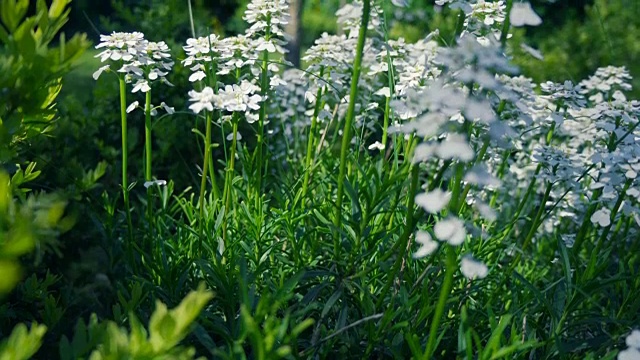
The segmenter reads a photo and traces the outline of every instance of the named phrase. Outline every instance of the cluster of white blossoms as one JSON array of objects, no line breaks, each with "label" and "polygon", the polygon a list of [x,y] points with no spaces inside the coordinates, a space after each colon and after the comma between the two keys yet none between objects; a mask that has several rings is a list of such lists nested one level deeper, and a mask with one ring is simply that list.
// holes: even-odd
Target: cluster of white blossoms
[{"label": "cluster of white blossoms", "polygon": [[200,92],[193,90],[189,91],[189,96],[192,103],[189,107],[193,112],[197,114],[204,110],[212,111],[216,109],[232,113],[236,112],[245,114],[248,122],[255,122],[255,114],[251,113],[252,110],[259,110],[262,99],[257,93],[261,89],[247,80],[243,80],[240,84],[227,85],[216,94],[211,87],[206,87]]},{"label": "cluster of white blossoms", "polygon": [[[189,92],[191,104],[189,108],[196,113],[206,110],[218,109],[230,113],[242,113],[249,124],[255,122],[258,118],[256,110],[260,109],[260,104],[268,99],[267,92],[286,84],[277,73],[280,69],[274,62],[265,62],[265,55],[271,53],[285,54],[284,27],[288,22],[288,3],[284,0],[254,0],[249,3],[243,19],[250,25],[245,34],[222,38],[214,34],[204,37],[188,39],[184,49],[187,56],[183,62],[192,72],[189,82],[205,82],[203,91],[193,90]],[[262,89],[247,79],[260,77],[265,63],[269,81],[267,89]],[[226,83],[225,79],[231,79],[231,83]],[[225,84],[223,88],[218,89],[221,84]],[[269,123],[266,118],[264,124]],[[224,116],[220,119],[229,119]]]},{"label": "cluster of white blossoms", "polygon": [[[172,85],[166,78],[174,63],[171,59],[170,50],[165,42],[151,42],[145,39],[143,34],[139,32],[127,33],[115,32],[109,35],[101,35],[101,41],[96,47],[96,49],[105,49],[95,57],[100,57],[101,62],[110,61],[116,62],[120,67],[117,72],[124,74],[124,78],[127,83],[135,83],[132,90],[133,94],[139,91],[145,93],[151,90],[151,83],[155,81],[159,81],[168,85]],[[99,68],[93,75],[94,79],[98,79],[103,72],[112,68],[110,64]]]},{"label": "cluster of white blossoms", "polygon": [[[479,215],[489,222],[495,221],[497,217],[494,210],[482,200],[486,192],[493,192],[502,182],[480,163],[472,165],[478,155],[476,150],[483,144],[497,146],[515,133],[508,124],[499,120],[499,111],[495,109],[500,101],[492,97],[499,93],[505,102],[517,98],[517,94],[498,81],[496,77],[515,70],[501,53],[497,45],[485,46],[474,36],[469,35],[460,39],[456,47],[440,50],[434,61],[443,70],[434,81],[429,81],[425,89],[414,92],[404,100],[410,106],[398,107],[400,117],[409,120],[403,124],[394,126],[393,131],[417,135],[424,139],[416,148],[413,159],[414,163],[436,162],[440,168],[448,162],[466,167],[463,177],[458,179],[471,189],[464,198],[455,200],[464,204],[472,205]],[[436,188],[416,195],[416,204],[436,219],[433,233],[438,240],[446,242],[451,246],[462,246],[469,235],[464,219],[458,217],[456,208],[450,209],[453,193]],[[461,271],[468,279],[483,278],[489,271],[482,262],[468,255],[461,262]],[[479,135],[469,137],[464,129],[471,126],[482,130]],[[425,249],[435,249],[434,244],[421,245],[417,255],[429,253]],[[511,105],[516,109],[515,101]],[[442,216],[443,212],[449,215]]]},{"label": "cluster of white blossoms", "polygon": [[[534,195],[547,194],[545,204],[531,200],[533,205],[544,210],[543,232],[536,232],[533,241],[554,231],[570,245],[585,221],[601,232],[615,225],[626,238],[638,235],[637,226],[629,222],[620,225],[622,215],[640,225],[640,180],[640,131],[638,125],[640,103],[626,99],[625,92],[631,90],[631,77],[625,68],[613,67],[598,69],[594,75],[578,83],[535,82],[517,74],[517,69],[510,63],[499,41],[507,17],[513,26],[536,26],[542,22],[528,2],[514,2],[509,15],[504,0],[436,0],[436,4],[462,10],[465,19],[462,33],[453,47],[440,47],[437,31],[414,43],[383,39],[381,10],[373,5],[362,63],[355,106],[358,150],[386,150],[379,136],[383,121],[389,121],[388,134],[398,139],[419,139],[410,160],[419,167],[442,172],[439,184],[426,184],[414,199],[433,221],[433,227],[419,230],[415,237],[419,247],[413,257],[420,258],[431,254],[441,245],[467,247],[473,238],[486,236],[485,229],[477,229],[469,218],[482,218],[488,226],[498,218],[496,210],[513,214],[530,184]],[[190,81],[200,85],[189,93],[192,112],[221,110],[224,120],[231,114],[240,115],[250,123],[258,119],[257,109],[265,105],[264,124],[275,118],[279,122],[266,132],[283,136],[286,141],[269,143],[271,156],[284,160],[292,154],[290,143],[306,139],[312,119],[324,124],[318,132],[324,137],[331,121],[345,117],[363,4],[358,0],[348,4],[335,13],[343,33],[339,35],[322,34],[301,58],[308,67],[304,71],[289,69],[278,76],[279,67],[268,59],[273,53],[284,54],[284,27],[288,20],[288,6],[285,0],[252,0],[244,16],[250,26],[246,33],[223,39],[216,35],[186,40],[184,65],[191,70]],[[146,42],[141,33],[116,33],[103,37],[101,60],[119,61],[137,91],[146,91],[149,80],[164,79],[170,60],[166,45]],[[470,279],[484,278],[489,271],[483,263],[467,254],[461,261],[461,272]],[[517,220],[515,234],[529,226],[518,226],[525,220]],[[455,191],[445,184],[460,184],[462,191]],[[389,118],[382,119],[388,106]],[[319,145],[328,146],[329,142],[320,140]],[[506,201],[496,204],[498,196]]]},{"label": "cluster of white blossoms", "polygon": [[506,7],[504,1],[491,1],[480,0],[470,4],[471,11],[467,12],[464,24],[465,29],[462,34],[463,38],[465,34],[472,34],[477,37],[479,42],[485,44],[489,41],[499,39],[501,35],[502,25],[504,23],[506,15],[505,11]]},{"label": "cluster of white blossoms", "polygon": [[[541,24],[542,20],[533,9],[531,5],[528,1],[522,2],[514,2],[509,14],[506,13],[507,6],[503,0],[496,1],[482,0],[435,0],[436,6],[443,6],[447,5],[453,9],[460,9],[465,15],[463,37],[467,34],[472,34],[484,45],[488,45],[490,40],[496,40],[501,38],[502,34],[502,26],[508,16],[511,26],[515,27],[530,26],[537,26]],[[538,51],[523,44],[523,49],[536,57],[541,57]],[[512,36],[507,33],[507,37]]]},{"label": "cluster of white blossoms", "polygon": [[[358,38],[358,31],[361,23],[363,7],[362,0],[356,0],[347,4],[346,4],[337,11],[335,15],[336,15],[338,25],[346,32],[348,37],[353,38]],[[381,19],[382,9],[374,4],[372,4],[367,29],[374,31],[380,35],[382,34],[381,23],[382,25]]]}]

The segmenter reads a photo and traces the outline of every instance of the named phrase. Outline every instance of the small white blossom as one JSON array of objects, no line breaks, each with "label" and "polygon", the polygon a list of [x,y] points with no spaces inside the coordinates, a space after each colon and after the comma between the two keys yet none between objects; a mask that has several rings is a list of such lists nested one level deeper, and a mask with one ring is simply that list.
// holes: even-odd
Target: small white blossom
[{"label": "small white blossom", "polygon": [[167,182],[166,180],[155,180],[151,181],[147,181],[144,183],[144,187],[147,188],[151,187],[152,186],[166,186]]},{"label": "small white blossom", "polygon": [[413,254],[413,258],[416,259],[422,258],[431,254],[436,250],[438,246],[438,242],[434,241],[429,233],[425,231],[418,231],[415,236],[415,240],[421,247]]},{"label": "small white blossom", "polygon": [[437,238],[442,241],[447,241],[450,245],[454,246],[458,246],[462,244],[465,239],[467,234],[466,230],[464,226],[464,222],[460,219],[455,217],[450,217],[443,220],[438,221],[434,227],[434,232]]},{"label": "small white blossom", "polygon": [[533,26],[537,26],[541,24],[542,20],[535,12],[532,8],[530,2],[515,2],[512,7],[510,14],[510,22],[512,26],[517,27],[521,27],[526,25]]},{"label": "small white blossom", "polygon": [[98,80],[98,79],[100,76],[104,71],[108,71],[110,69],[110,65],[106,65],[101,67],[97,70],[97,71],[93,73],[93,76],[94,80]]},{"label": "small white blossom", "polygon": [[451,198],[452,194],[451,192],[446,192],[438,188],[430,192],[421,193],[415,196],[415,202],[416,204],[424,209],[431,214],[435,214],[439,212],[443,209],[448,205]]},{"label": "small white blossom", "polygon": [[461,271],[465,277],[471,280],[477,279],[481,279],[485,278],[488,274],[488,267],[483,263],[477,260],[470,256],[464,256],[461,261]]},{"label": "small white blossom", "polygon": [[135,101],[129,105],[126,109],[126,113],[130,113],[136,109],[139,106],[139,102],[137,101]]},{"label": "small white blossom", "polygon": [[188,94],[190,97],[190,101],[194,102],[188,107],[197,114],[205,109],[213,112],[214,107],[214,103],[216,99],[213,89],[210,87],[205,87],[202,92],[198,92],[192,89]]},{"label": "small white blossom", "polygon": [[377,150],[381,151],[385,149],[385,146],[381,143],[378,141],[376,141],[368,147],[368,150]]},{"label": "small white blossom", "polygon": [[611,223],[611,211],[608,209],[604,208],[597,211],[592,215],[590,219],[593,224],[597,224],[602,227],[606,227],[610,225]]}]

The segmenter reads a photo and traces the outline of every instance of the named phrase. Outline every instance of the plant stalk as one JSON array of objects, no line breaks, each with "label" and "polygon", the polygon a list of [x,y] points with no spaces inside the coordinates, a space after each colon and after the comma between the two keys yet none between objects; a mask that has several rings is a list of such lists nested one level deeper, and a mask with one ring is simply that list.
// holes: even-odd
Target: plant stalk
[{"label": "plant stalk", "polygon": [[[358,85],[361,69],[364,47],[369,19],[371,4],[371,0],[363,0],[363,9],[354,63],[354,67],[352,75],[349,102],[344,126],[340,157],[339,169],[339,173],[337,181],[336,215],[334,221],[336,229],[340,228],[342,221],[342,206],[344,191],[344,183],[346,174],[347,154],[351,141],[351,129],[355,115],[355,108],[358,91]],[[340,251],[339,246],[340,242],[340,238],[338,234],[334,234],[334,255],[338,260]]]},{"label": "plant stalk", "polygon": [[131,261],[133,261],[131,249],[133,242],[133,229],[129,197],[129,189],[127,169],[128,165],[128,142],[127,117],[126,110],[127,106],[126,101],[126,84],[123,77],[119,77],[120,104],[121,110],[121,136],[122,144],[121,142],[122,152],[122,183],[123,197],[128,228],[129,243],[127,246],[127,251]]}]

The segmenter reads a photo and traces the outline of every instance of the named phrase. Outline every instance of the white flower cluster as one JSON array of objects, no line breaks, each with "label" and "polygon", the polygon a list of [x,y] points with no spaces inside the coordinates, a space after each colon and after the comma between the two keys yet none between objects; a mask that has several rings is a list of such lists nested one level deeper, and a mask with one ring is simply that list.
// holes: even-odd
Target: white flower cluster
[{"label": "white flower cluster", "polygon": [[471,11],[467,12],[464,23],[465,29],[461,35],[463,37],[469,33],[477,37],[478,41],[484,45],[489,45],[491,41],[500,39],[502,30],[502,24],[504,23],[506,15],[506,6],[502,0],[493,2],[493,1],[478,0],[477,2],[470,4]]},{"label": "white flower cluster", "polygon": [[[362,0],[356,0],[351,3],[346,4],[336,12],[337,24],[347,33],[349,38],[357,38],[362,16],[363,6]],[[381,19],[382,9],[372,3],[371,7],[370,16],[367,29],[375,31],[379,34],[382,34],[381,23]]]},{"label": "white flower cluster", "polygon": [[[172,85],[166,78],[174,63],[171,59],[170,50],[166,43],[162,42],[151,42],[145,39],[143,34],[138,32],[129,33],[115,32],[110,35],[101,35],[101,41],[96,47],[96,49],[105,49],[95,57],[100,57],[102,63],[109,60],[119,63],[120,68],[116,71],[124,74],[125,82],[134,84],[132,91],[134,93],[139,91],[145,93],[151,90],[151,83],[157,80],[171,86]],[[92,76],[97,80],[104,71],[109,70],[111,65],[105,65],[97,70]]]},{"label": "white flower cluster", "polygon": [[204,110],[213,111],[215,109],[233,113],[234,112],[244,113],[250,123],[255,121],[255,114],[251,114],[251,110],[258,110],[260,106],[259,103],[263,100],[261,96],[257,94],[260,88],[248,81],[244,80],[239,84],[227,85],[216,94],[211,87],[206,87],[200,92],[193,90],[189,92],[190,100],[192,103],[189,107],[193,112],[197,114]]},{"label": "white flower cluster", "polygon": [[625,67],[621,67],[607,66],[609,67],[599,68],[595,73],[595,74],[584,80],[579,84],[582,90],[581,92],[586,95],[590,95],[589,100],[598,103],[607,101],[613,98],[617,91],[630,91],[632,88],[630,83],[631,77],[628,71]]},{"label": "white flower cluster", "polygon": [[248,4],[243,19],[252,26],[247,31],[247,35],[254,35],[260,33],[261,35],[265,33],[282,37],[284,36],[284,26],[288,25],[289,13],[289,6],[286,0],[253,0]]},{"label": "white flower cluster", "polygon": [[187,56],[182,62],[183,66],[189,67],[192,73],[188,80],[191,82],[201,81],[206,78],[208,69],[206,64],[209,64],[216,58],[222,57],[222,54],[225,53],[226,47],[217,35],[212,34],[208,36],[196,38],[197,39],[191,38],[186,41],[187,45],[183,47]]}]

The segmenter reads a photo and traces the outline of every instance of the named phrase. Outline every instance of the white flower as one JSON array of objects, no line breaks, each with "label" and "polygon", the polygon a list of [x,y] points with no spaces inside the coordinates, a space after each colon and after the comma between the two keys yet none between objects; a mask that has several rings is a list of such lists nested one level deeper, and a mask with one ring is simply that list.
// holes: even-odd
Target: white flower
[{"label": "white flower", "polygon": [[101,67],[100,67],[97,71],[93,73],[93,76],[94,80],[98,80],[98,79],[103,72],[108,70],[109,68],[110,70],[110,65],[106,65]]},{"label": "white flower", "polygon": [[494,189],[500,186],[502,182],[488,171],[484,165],[476,165],[470,170],[465,174],[464,181],[468,183],[480,186],[487,186]]},{"label": "white flower", "polygon": [[625,341],[627,346],[632,348],[639,349],[640,349],[640,330],[634,330],[626,337]]},{"label": "white flower", "polygon": [[486,277],[488,273],[488,267],[483,263],[477,260],[470,256],[464,256],[461,261],[461,271],[465,277],[471,280],[478,279],[482,279]]},{"label": "white flower", "polygon": [[418,244],[420,244],[420,248],[413,254],[413,259],[418,259],[429,255],[433,253],[437,248],[439,244],[435,241],[434,241],[429,233],[425,231],[418,231],[415,236],[415,239]]},{"label": "white flower", "polygon": [[383,96],[388,98],[389,97],[391,96],[389,87],[383,87],[374,93],[376,94],[375,95]]},{"label": "white flower", "polygon": [[622,351],[618,353],[618,355],[617,359],[620,360],[640,360],[640,351],[636,349],[632,348],[628,348],[628,349]]},{"label": "white flower", "polygon": [[481,202],[477,202],[474,204],[480,215],[488,221],[493,222],[497,219],[497,215],[495,211],[487,204]]},{"label": "white flower", "polygon": [[144,183],[144,187],[147,188],[151,187],[152,186],[164,186],[167,184],[166,180],[155,180],[151,181],[147,181]]},{"label": "white flower", "polygon": [[381,143],[378,141],[376,141],[368,147],[368,150],[377,150],[381,151],[385,149],[385,146]]},{"label": "white flower", "polygon": [[467,232],[464,226],[464,222],[458,218],[454,217],[450,217],[436,223],[434,227],[434,232],[437,238],[443,241],[447,241],[450,245],[455,246],[461,245],[464,241],[466,237]]},{"label": "white flower", "polygon": [[163,102],[159,105],[169,114],[173,114],[175,113],[175,109],[174,107],[170,107],[164,102]]},{"label": "white flower", "polygon": [[141,79],[133,86],[132,93],[136,93],[138,91],[145,93],[151,90],[151,89],[147,80]]},{"label": "white flower", "polygon": [[593,224],[597,224],[601,226],[602,227],[606,227],[610,225],[611,223],[611,211],[608,209],[604,208],[597,211],[592,215],[590,219]]},{"label": "white flower", "polygon": [[524,25],[537,26],[542,23],[542,19],[538,16],[532,8],[530,2],[518,2],[514,3],[510,13],[510,22],[512,26],[517,27],[526,26]]},{"label": "white flower", "polygon": [[464,135],[456,133],[450,133],[445,140],[440,143],[436,150],[436,154],[442,159],[446,160],[453,159],[458,159],[464,162],[468,162],[472,160],[475,154],[473,150],[469,145]]},{"label": "white flower", "polygon": [[416,204],[420,206],[428,212],[432,214],[435,214],[439,212],[447,206],[451,198],[452,193],[443,191],[439,188],[437,188],[431,192],[421,193],[415,196],[415,200]]},{"label": "white flower", "polygon": [[126,109],[126,113],[129,113],[136,109],[139,105],[139,102],[137,101],[135,101],[129,105]]},{"label": "white flower", "polygon": [[[228,141],[232,141],[233,139],[233,133],[229,133],[226,137],[227,142]],[[241,133],[237,132],[236,135],[236,141],[241,141],[242,139],[242,137]]]},{"label": "white flower", "polygon": [[408,1],[406,0],[391,0],[392,4],[399,7],[408,7],[409,5]]},{"label": "white flower", "polygon": [[224,89],[219,92],[218,96],[219,102],[217,106],[219,109],[231,112],[243,112],[251,110],[258,110],[260,107],[259,103],[264,99],[260,95],[254,94],[260,90],[257,86],[246,80],[243,80],[240,85],[235,84],[231,85],[226,85]]},{"label": "white flower", "polygon": [[198,92],[192,89],[188,94],[190,97],[190,101],[195,102],[188,107],[197,114],[201,112],[204,108],[210,111],[213,111],[214,107],[213,105],[215,101],[215,95],[213,89],[210,87],[205,87],[202,92]]}]

